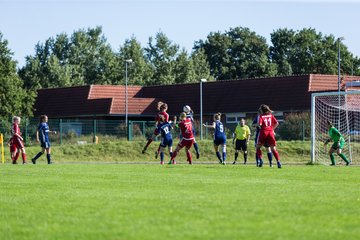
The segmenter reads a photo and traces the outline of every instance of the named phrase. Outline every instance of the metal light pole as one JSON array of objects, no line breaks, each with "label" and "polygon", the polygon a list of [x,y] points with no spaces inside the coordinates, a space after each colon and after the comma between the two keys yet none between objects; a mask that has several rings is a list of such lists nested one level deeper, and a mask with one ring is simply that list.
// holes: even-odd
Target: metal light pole
[{"label": "metal light pole", "polygon": [[125,60],[125,118],[126,132],[128,135],[128,91],[127,87],[128,79],[128,64],[132,63],[133,61],[132,59],[129,59]]},{"label": "metal light pole", "polygon": [[339,111],[338,116],[339,114],[338,119],[339,117],[338,122],[338,128],[340,132],[340,107],[341,103],[340,98],[340,85],[341,79],[340,75],[341,75],[340,65],[341,61],[340,52],[340,44],[341,40],[345,40],[343,39],[345,38],[341,37],[337,39],[338,45],[338,95],[339,93],[338,98],[338,103]]},{"label": "metal light pole", "polygon": [[207,82],[207,80],[205,79],[201,79],[200,82],[200,140],[204,139],[203,138],[203,130],[202,132],[203,126],[203,111],[202,96],[203,98],[202,89],[202,84],[203,82]]}]

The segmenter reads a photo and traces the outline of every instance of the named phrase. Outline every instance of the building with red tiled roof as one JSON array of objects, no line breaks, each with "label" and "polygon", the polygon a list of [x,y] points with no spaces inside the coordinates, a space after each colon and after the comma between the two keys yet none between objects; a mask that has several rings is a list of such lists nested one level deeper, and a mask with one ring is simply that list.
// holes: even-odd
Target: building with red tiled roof
[{"label": "building with red tiled roof", "polygon": [[[210,117],[217,112],[225,113],[227,123],[238,121],[238,118],[254,115],[259,106],[264,103],[270,106],[275,112],[279,116],[289,112],[297,112],[310,111],[311,99],[311,92],[338,91],[338,75],[331,75],[308,74],[307,75],[248,79],[219,81],[214,81],[203,83],[203,116],[210,121]],[[125,86],[112,86],[92,85],[87,86],[47,89],[39,89],[35,107],[34,116],[46,114],[51,118],[70,118],[93,117],[107,119],[112,118],[125,119]],[[151,120],[156,113],[156,103],[161,100],[167,103],[169,107],[169,115],[178,115],[182,110],[183,105],[190,105],[194,111],[196,117],[200,111],[200,83],[196,83],[142,87],[138,86],[128,86],[128,112],[129,120],[135,119]],[[360,80],[360,76],[346,76],[341,79],[341,90],[345,90],[345,84],[356,80]]]}]

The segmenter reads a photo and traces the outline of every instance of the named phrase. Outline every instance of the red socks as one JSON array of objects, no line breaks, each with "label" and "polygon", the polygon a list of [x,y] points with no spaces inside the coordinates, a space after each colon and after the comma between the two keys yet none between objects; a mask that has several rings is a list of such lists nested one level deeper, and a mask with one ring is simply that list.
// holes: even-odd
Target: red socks
[{"label": "red socks", "polygon": [[26,154],[24,153],[22,153],[22,158],[24,164],[26,161]]},{"label": "red socks", "polygon": [[274,149],[273,154],[274,156],[277,161],[281,160],[280,159],[279,153],[275,150]]},{"label": "red socks", "polygon": [[262,159],[262,152],[260,148],[258,149],[256,149],[256,155],[258,159]]},{"label": "red socks", "polygon": [[190,151],[188,150],[186,151],[187,159],[190,165],[192,162],[192,156]]}]

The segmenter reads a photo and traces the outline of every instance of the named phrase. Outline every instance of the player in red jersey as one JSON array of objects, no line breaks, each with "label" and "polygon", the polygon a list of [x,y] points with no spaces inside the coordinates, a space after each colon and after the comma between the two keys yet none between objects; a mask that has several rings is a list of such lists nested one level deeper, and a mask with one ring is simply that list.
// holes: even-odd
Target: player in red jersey
[{"label": "player in red jersey", "polygon": [[190,150],[190,149],[194,142],[194,137],[193,132],[191,119],[187,118],[185,112],[180,113],[180,121],[178,125],[181,131],[182,137],[181,141],[180,141],[175,150],[173,154],[169,163],[170,164],[176,164],[175,159],[179,151],[184,147],[185,147],[186,154],[187,156],[187,160],[189,164],[192,164],[192,156]]},{"label": "player in red jersey", "polygon": [[[23,164],[26,164],[26,157],[25,148],[23,143],[23,139],[21,136],[19,125],[21,120],[21,118],[16,116],[14,118],[13,116],[12,134],[12,139],[14,147],[21,151],[22,156]],[[12,163],[15,164],[17,163],[15,158]]]},{"label": "player in red jersey", "polygon": [[280,158],[279,154],[276,149],[276,144],[275,135],[274,131],[279,124],[276,118],[272,114],[272,110],[267,105],[263,104],[262,104],[259,109],[261,114],[260,114],[258,123],[260,128],[260,132],[257,140],[256,149],[256,154],[258,159],[262,159],[262,153],[261,148],[264,144],[270,147],[273,154],[276,160],[277,160],[277,164],[278,168],[281,168]]},{"label": "player in red jersey", "polygon": [[[153,134],[148,140],[145,146],[142,151],[143,155],[145,153],[148,147],[155,138],[156,136],[160,134],[159,129],[158,131],[158,126],[160,123],[163,116],[165,122],[168,122],[169,120],[169,116],[167,112],[168,106],[167,104],[160,101],[157,104],[157,110],[159,111],[157,115],[156,116],[155,121],[156,127],[153,133]],[[157,152],[158,153],[159,153],[160,147],[160,145]]]}]

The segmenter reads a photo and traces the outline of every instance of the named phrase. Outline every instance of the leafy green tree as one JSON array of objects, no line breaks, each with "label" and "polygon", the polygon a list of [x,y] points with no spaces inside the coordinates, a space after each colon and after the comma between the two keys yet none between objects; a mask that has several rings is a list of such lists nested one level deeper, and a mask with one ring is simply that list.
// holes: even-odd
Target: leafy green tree
[{"label": "leafy green tree", "polygon": [[120,52],[117,56],[117,61],[119,66],[118,69],[121,69],[120,72],[121,73],[117,79],[119,80],[113,84],[125,84],[125,61],[130,59],[134,62],[128,65],[128,83],[131,85],[144,85],[152,81],[153,69],[150,64],[148,60],[145,56],[145,52],[140,43],[135,39],[137,38],[133,37],[125,41],[124,45],[120,48]]},{"label": "leafy green tree", "polygon": [[13,54],[8,47],[8,41],[4,39],[2,34],[0,31],[0,103],[1,101],[0,110],[0,118],[7,119],[14,115],[27,116],[31,115],[33,102],[34,102],[34,92],[24,90],[23,83],[17,74],[16,67],[16,62],[12,58]]},{"label": "leafy green tree", "polygon": [[[305,74],[309,74],[313,73],[318,74],[338,74],[338,39],[331,35],[324,35],[320,32],[316,32],[316,30],[311,28],[305,28],[299,31],[290,30],[286,29],[278,29],[271,34],[272,47],[270,47],[270,57],[277,66],[279,75]],[[340,41],[341,63],[341,74],[351,75],[354,64],[357,65],[359,59],[352,55],[344,44]]]},{"label": "leafy green tree", "polygon": [[214,33],[210,33],[205,41],[201,40],[195,43],[194,49],[204,49],[206,55],[210,65],[211,73],[217,79],[230,79],[256,77],[271,76],[275,74],[276,67],[272,65],[269,59],[269,48],[264,37],[262,37],[251,31],[248,28],[236,27],[224,33],[218,32]]},{"label": "leafy green tree", "polygon": [[210,66],[207,60],[204,49],[198,49],[192,53],[190,60],[192,74],[193,78],[192,82],[197,82],[201,79],[213,80],[214,78],[211,74]]},{"label": "leafy green tree", "polygon": [[79,30],[75,32],[69,37],[64,33],[57,35],[55,39],[51,37],[42,44],[38,43],[35,48],[35,52],[34,56],[26,56],[26,65],[18,73],[24,81],[27,88],[32,89],[81,85],[90,84],[109,84],[118,81],[119,71],[116,56],[102,34],[102,27],[97,27],[86,30]]},{"label": "leafy green tree", "polygon": [[164,33],[160,32],[155,35],[155,39],[152,37],[149,38],[148,46],[145,49],[145,54],[149,62],[154,73],[151,82],[145,83],[148,85],[171,84],[175,83],[175,76],[174,72],[176,61],[178,55],[179,47],[177,44],[173,44],[171,40],[164,34]]},{"label": "leafy green tree", "polygon": [[291,58],[292,52],[292,46],[294,45],[295,39],[295,33],[293,30],[289,30],[285,28],[286,29],[280,29],[276,31],[271,34],[271,41],[273,45],[273,46],[270,47],[270,53],[273,64],[274,62],[277,66],[277,71],[279,76],[288,76],[293,74],[291,63],[290,65],[289,61],[290,56]]}]

